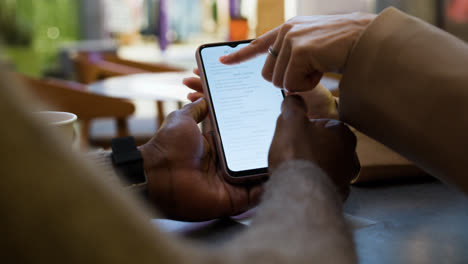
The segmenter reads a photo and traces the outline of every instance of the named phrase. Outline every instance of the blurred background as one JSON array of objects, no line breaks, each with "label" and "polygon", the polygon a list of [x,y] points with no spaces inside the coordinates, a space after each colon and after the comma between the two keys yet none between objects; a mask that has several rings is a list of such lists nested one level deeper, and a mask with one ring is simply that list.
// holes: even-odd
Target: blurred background
[{"label": "blurred background", "polygon": [[[330,0],[326,1],[310,0],[160,0],[1,0],[0,6],[0,35],[3,41],[4,51],[3,56],[17,71],[34,76],[48,75],[59,76],[70,76],[61,63],[59,54],[75,48],[100,49],[109,49],[135,45],[150,44],[156,49],[165,50],[172,45],[189,44],[197,45],[209,41],[223,41],[235,38],[252,38],[270,25],[275,25],[288,18],[298,15],[331,14],[356,11],[379,12],[389,6],[393,6],[447,30],[464,39],[468,39],[468,0]],[[256,30],[259,17],[261,21],[259,31]],[[230,33],[230,29],[238,30]],[[278,16],[281,12],[285,16]]]},{"label": "blurred background", "polygon": [[[128,111],[115,118],[109,115],[114,111],[92,115],[92,109],[105,109],[106,104],[89,100],[81,104],[87,112],[71,107],[71,102],[54,102],[68,96],[62,96],[49,102],[59,109],[77,112],[81,120],[83,144],[104,144],[111,135],[141,134],[142,141],[152,134],[163,120],[166,113],[183,105],[186,101],[180,86],[182,77],[196,66],[194,55],[196,47],[202,43],[253,38],[279,25],[287,19],[297,15],[335,14],[358,11],[367,12],[379,12],[389,6],[393,6],[446,30],[464,40],[468,40],[468,0],[247,0],[29,0],[0,0],[0,57],[10,68],[35,86],[51,86],[50,81],[44,83],[44,78],[54,78],[54,85],[68,90],[72,81],[72,90],[129,101],[134,105],[135,111]],[[162,86],[159,95],[149,95],[148,90],[142,91],[144,86]],[[167,93],[167,89],[173,89],[174,94]],[[55,98],[43,94],[41,98]],[[39,95],[45,91],[36,89]],[[129,77],[138,74],[141,78]],[[123,118],[132,124],[126,125]],[[138,86],[138,90],[133,90],[132,86]],[[67,83],[57,81],[66,79]]]}]

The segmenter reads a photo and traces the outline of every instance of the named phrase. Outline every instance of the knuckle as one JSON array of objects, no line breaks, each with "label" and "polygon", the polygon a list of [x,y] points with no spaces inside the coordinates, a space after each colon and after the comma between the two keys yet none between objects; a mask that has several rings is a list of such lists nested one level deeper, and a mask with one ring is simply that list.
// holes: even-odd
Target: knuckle
[{"label": "knuckle", "polygon": [[165,118],[170,119],[176,118],[179,114],[180,116],[180,112],[183,111],[184,108],[181,109],[176,111],[174,111],[168,114],[169,115]]},{"label": "knuckle", "polygon": [[281,73],[275,73],[273,79],[273,81],[272,81],[274,85],[275,86],[279,88],[283,88],[283,83]]},{"label": "knuckle", "polygon": [[298,84],[298,80],[295,75],[295,72],[290,70],[288,70],[285,72],[284,79],[284,89],[285,87],[288,91],[289,92],[296,92],[297,90]]},{"label": "knuckle", "polygon": [[262,38],[257,38],[253,40],[250,44],[250,46],[254,48],[254,49],[258,49],[260,47],[264,46],[265,42],[266,41]]},{"label": "knuckle", "polygon": [[292,31],[288,31],[284,36],[284,40],[288,42],[288,43],[292,43],[293,37],[294,39],[295,33]]},{"label": "knuckle", "polygon": [[281,49],[286,49],[291,50],[291,47],[293,47],[294,39],[294,33],[291,31],[290,30],[285,36],[283,40],[283,48]]},{"label": "knuckle", "polygon": [[285,35],[294,27],[294,23],[289,21],[285,22],[281,27],[280,32],[281,35]]},{"label": "knuckle", "polygon": [[282,85],[280,81],[277,80],[279,79],[273,79],[272,83],[273,83],[274,86],[278,88],[282,88],[283,85]]},{"label": "knuckle", "polygon": [[306,58],[307,54],[309,50],[309,49],[306,48],[300,45],[295,45],[297,46],[293,47],[292,52],[291,52],[293,57],[296,58]]}]

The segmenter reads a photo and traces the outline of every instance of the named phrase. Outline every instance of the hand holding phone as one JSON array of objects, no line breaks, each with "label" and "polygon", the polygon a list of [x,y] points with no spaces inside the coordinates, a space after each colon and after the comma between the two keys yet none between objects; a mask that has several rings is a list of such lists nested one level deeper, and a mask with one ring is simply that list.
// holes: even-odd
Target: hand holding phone
[{"label": "hand holding phone", "polygon": [[202,45],[197,51],[197,61],[200,72],[204,93],[207,100],[210,112],[210,117],[214,126],[217,149],[227,180],[237,183],[242,183],[248,181],[257,181],[268,176],[268,153],[283,99],[282,91],[263,79],[261,72],[266,58],[266,54],[236,65],[224,65],[219,61],[219,57],[232,53],[248,45],[249,41],[218,43]]}]

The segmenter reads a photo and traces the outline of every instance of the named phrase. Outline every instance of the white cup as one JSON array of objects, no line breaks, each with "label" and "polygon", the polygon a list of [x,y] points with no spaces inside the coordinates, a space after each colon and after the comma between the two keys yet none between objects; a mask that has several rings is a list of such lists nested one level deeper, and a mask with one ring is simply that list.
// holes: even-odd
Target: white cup
[{"label": "white cup", "polygon": [[67,143],[73,145],[76,138],[77,137],[74,124],[75,124],[77,120],[77,116],[73,113],[53,111],[40,111],[33,113],[36,115],[42,120],[49,126],[53,128],[61,134],[62,134]]}]

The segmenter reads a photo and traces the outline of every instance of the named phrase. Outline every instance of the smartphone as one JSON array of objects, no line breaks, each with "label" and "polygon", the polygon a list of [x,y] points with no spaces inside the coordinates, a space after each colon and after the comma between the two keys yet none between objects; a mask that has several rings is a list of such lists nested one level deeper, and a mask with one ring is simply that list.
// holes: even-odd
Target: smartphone
[{"label": "smartphone", "polygon": [[284,98],[282,90],[275,87],[261,76],[261,72],[266,59],[266,54],[237,65],[225,65],[219,62],[219,57],[236,51],[248,45],[251,40],[244,41],[205,44],[199,47],[196,53],[197,62],[200,73],[205,96],[208,104],[210,116],[215,132],[216,147],[221,161],[226,179],[233,183],[246,183],[263,180],[268,177],[268,153],[274,133],[277,119],[281,111],[281,104]]}]

